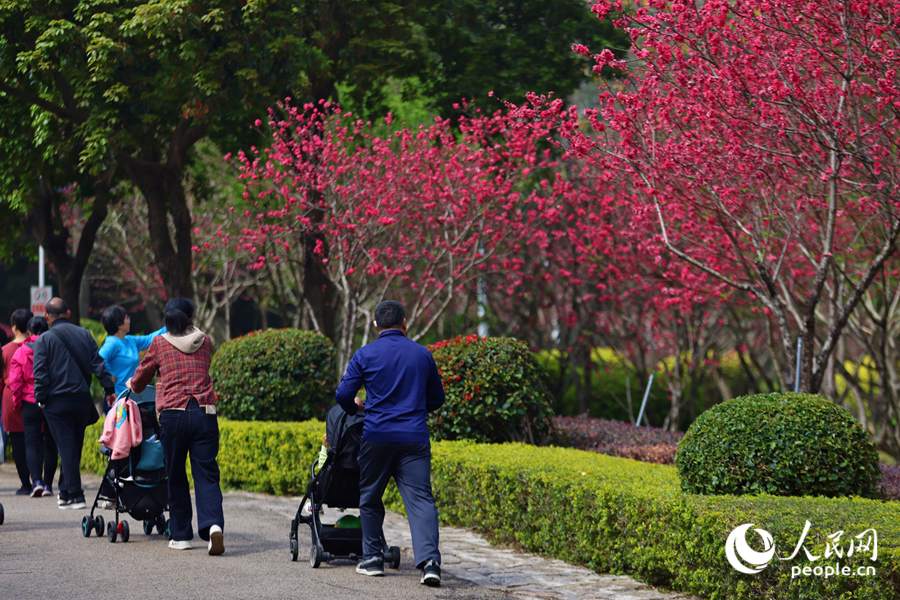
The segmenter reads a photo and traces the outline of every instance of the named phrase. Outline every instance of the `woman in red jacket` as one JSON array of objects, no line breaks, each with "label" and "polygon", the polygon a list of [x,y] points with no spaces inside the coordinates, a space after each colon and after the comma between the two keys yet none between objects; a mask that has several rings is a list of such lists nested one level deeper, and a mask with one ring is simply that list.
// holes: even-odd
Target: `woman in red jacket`
[{"label": "woman in red jacket", "polygon": [[48,330],[47,322],[43,317],[37,316],[30,319],[27,324],[28,338],[17,350],[13,356],[10,367],[9,387],[12,393],[14,406],[21,411],[24,429],[26,460],[32,483],[32,497],[47,496],[52,495],[52,484],[58,465],[58,452],[56,444],[51,434],[42,409],[35,404],[34,391],[33,358],[33,344],[41,334]]},{"label": "woman in red jacket", "polygon": [[181,550],[190,549],[193,536],[190,490],[185,468],[186,458],[190,457],[195,490],[199,534],[202,540],[208,540],[208,551],[211,556],[224,553],[223,532],[224,521],[219,469],[216,459],[219,443],[219,434],[215,404],[216,400],[209,372],[212,350],[211,339],[192,325],[196,307],[192,301],[176,297],[167,303],[165,309],[166,333],[154,339],[133,376],[125,385],[136,392],[142,392],[155,374],[159,373],[156,385],[156,407],[161,428],[160,440],[163,447],[168,478],[168,493],[171,539],[169,548]]},{"label": "woman in red jacket", "polygon": [[[0,349],[0,369],[2,373],[0,380],[0,414],[1,429],[9,435],[9,442],[12,447],[14,460],[21,485],[20,489],[16,491],[16,495],[31,495],[36,498],[42,495],[43,489],[37,491],[37,496],[33,494],[26,458],[26,448],[21,409],[16,409],[13,404],[12,393],[8,385],[12,358],[17,350],[24,344],[27,337],[27,325],[33,314],[28,309],[20,308],[13,312],[10,319],[10,324],[15,338]],[[0,443],[1,450],[4,444]]]}]

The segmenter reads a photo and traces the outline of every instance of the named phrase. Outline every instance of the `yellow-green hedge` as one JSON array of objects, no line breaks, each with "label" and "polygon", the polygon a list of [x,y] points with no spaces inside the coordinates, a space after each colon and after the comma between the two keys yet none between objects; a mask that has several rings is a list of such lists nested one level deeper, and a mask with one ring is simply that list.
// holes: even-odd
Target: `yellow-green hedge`
[{"label": "yellow-green hedge", "polygon": [[[704,496],[682,493],[675,467],[649,464],[575,450],[510,444],[489,446],[462,442],[434,443],[433,477],[436,500],[445,521],[490,532],[500,541],[517,543],[527,550],[585,565],[599,572],[626,573],[653,584],[717,599],[775,598],[782,599],[827,598],[885,600],[900,598],[900,504],[861,499],[796,498],[768,496]],[[775,560],[758,575],[742,575],[728,564],[725,554],[725,539],[734,528],[747,522],[772,534],[780,556],[792,554],[807,519],[812,523],[806,547],[821,557],[827,535],[844,530],[843,545],[853,536],[873,527],[878,533],[878,560],[873,564],[864,553],[840,561],[840,565],[874,565],[878,573],[873,577],[799,578],[791,581],[791,566],[834,564],[832,559],[808,563],[799,557],[789,561]]]},{"label": "yellow-green hedge", "polygon": [[[451,441],[433,443],[433,490],[443,522],[476,528],[503,542],[514,543],[529,551],[585,565],[601,573],[626,573],[651,583],[717,600],[743,600],[747,598],[892,600],[900,597],[900,503],[851,498],[751,496],[700,496],[681,492],[676,468],[568,449],[535,447],[519,444],[491,445]],[[302,495],[324,431],[324,423],[255,423],[220,420],[221,440],[219,458],[223,486],[257,492]],[[872,564],[867,553],[840,559],[840,565],[875,565],[875,577],[805,577],[791,580],[791,566],[833,564],[833,559],[808,563],[800,556],[788,561],[775,560],[758,575],[744,575],[731,568],[725,557],[725,539],[734,528],[747,522],[772,534],[780,557],[792,553],[807,519],[813,524],[805,547],[822,556],[827,535],[844,530],[843,542],[872,527],[878,534],[878,560]],[[106,465],[95,444],[100,432],[99,423],[87,430],[83,467],[100,473]],[[396,487],[389,487],[384,500],[393,510],[403,510]]]}]

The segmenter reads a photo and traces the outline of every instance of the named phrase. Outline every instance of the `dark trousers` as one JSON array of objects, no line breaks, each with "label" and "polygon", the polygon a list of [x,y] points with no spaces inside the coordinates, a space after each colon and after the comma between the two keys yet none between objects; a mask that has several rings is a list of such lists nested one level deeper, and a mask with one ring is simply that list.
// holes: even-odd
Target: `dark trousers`
[{"label": "dark trousers", "polygon": [[192,540],[193,536],[190,488],[185,468],[186,458],[190,457],[196,500],[198,527],[201,539],[208,540],[208,529],[214,524],[224,528],[223,498],[219,483],[220,474],[216,459],[219,445],[219,429],[216,415],[206,413],[205,408],[200,407],[194,398],[185,410],[164,410],[159,417],[161,429],[160,440],[163,446],[168,480],[168,498],[172,539],[178,541]]},{"label": "dark trousers", "polygon": [[438,515],[432,493],[430,472],[431,462],[430,443],[381,443],[362,440],[358,460],[360,468],[360,515],[363,538],[363,555],[366,560],[383,552],[381,540],[385,511],[382,499],[388,480],[393,477],[402,496],[407,513],[417,568],[421,568],[429,559],[440,563]]},{"label": "dark trousers", "polygon": [[12,453],[18,476],[23,488],[30,488],[31,484],[29,477],[29,472],[27,464],[25,434],[22,432],[9,432],[7,437],[12,448]]},{"label": "dark trousers", "polygon": [[30,402],[24,402],[22,408],[25,442],[25,449],[28,468],[32,482],[40,480],[45,486],[52,485],[58,464],[58,453],[57,446],[48,426],[44,415],[44,411],[35,404]]},{"label": "dark trousers", "polygon": [[84,500],[84,491],[81,484],[80,465],[85,432],[90,411],[96,411],[90,399],[75,400],[53,398],[48,401],[44,409],[44,415],[52,436],[56,443],[60,457],[61,469],[65,476],[61,478],[58,486],[62,497],[77,500]]}]

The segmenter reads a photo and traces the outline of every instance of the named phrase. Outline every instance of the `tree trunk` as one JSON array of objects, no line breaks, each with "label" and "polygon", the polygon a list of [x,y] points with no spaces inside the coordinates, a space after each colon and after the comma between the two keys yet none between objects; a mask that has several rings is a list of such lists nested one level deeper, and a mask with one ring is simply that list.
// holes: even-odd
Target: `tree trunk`
[{"label": "tree trunk", "polygon": [[[191,275],[192,257],[192,241],[191,218],[182,183],[182,168],[142,161],[124,155],[119,159],[129,177],[141,191],[147,204],[150,241],[156,264],[163,282],[168,300],[175,297],[193,298],[193,288]],[[174,232],[170,234],[169,223],[171,215]]]},{"label": "tree trunk", "polygon": [[[86,220],[77,244],[71,244],[76,249],[73,255],[69,250],[70,230],[64,225],[60,209],[66,198],[57,190],[50,176],[43,176],[37,192],[35,218],[33,224],[33,232],[38,242],[45,250],[48,260],[55,269],[59,286],[59,295],[66,303],[71,313],[70,321],[77,325],[80,321],[80,300],[82,280],[92,252],[97,232],[108,214],[108,205],[115,169],[110,169],[102,175],[94,190],[78,189],[78,193],[93,194],[93,200],[90,204],[90,214]],[[89,204],[84,204],[86,210]]]}]

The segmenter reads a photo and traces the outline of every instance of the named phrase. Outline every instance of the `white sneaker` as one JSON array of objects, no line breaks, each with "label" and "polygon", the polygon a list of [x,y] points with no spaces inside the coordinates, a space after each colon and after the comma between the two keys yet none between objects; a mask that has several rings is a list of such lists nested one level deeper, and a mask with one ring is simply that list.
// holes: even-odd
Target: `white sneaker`
[{"label": "white sneaker", "polygon": [[170,540],[168,546],[169,549],[180,550],[188,550],[192,549],[192,544],[190,540],[180,541]]},{"label": "white sneaker", "polygon": [[209,532],[208,555],[220,555],[224,553],[224,546],[223,533],[221,527],[217,525],[211,525]]}]

